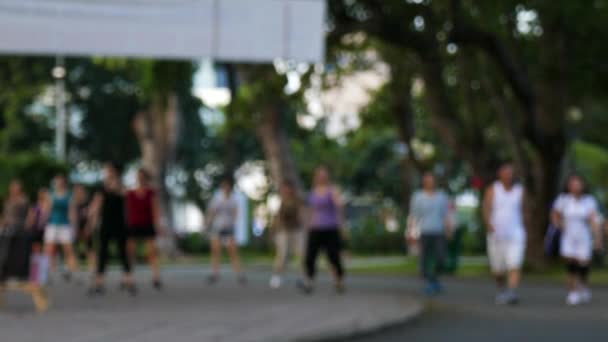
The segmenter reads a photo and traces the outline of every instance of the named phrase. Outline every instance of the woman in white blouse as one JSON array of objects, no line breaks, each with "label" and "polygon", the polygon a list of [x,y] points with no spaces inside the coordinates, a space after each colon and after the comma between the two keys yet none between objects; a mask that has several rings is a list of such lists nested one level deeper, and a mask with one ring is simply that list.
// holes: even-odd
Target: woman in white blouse
[{"label": "woman in white blouse", "polygon": [[570,175],[567,180],[567,192],[560,195],[554,203],[551,218],[554,224],[562,230],[560,253],[566,263],[568,274],[567,283],[569,292],[565,302],[569,305],[575,305],[591,302],[591,292],[588,286],[589,267],[594,248],[601,249],[602,245],[600,222],[600,217],[596,200],[586,192],[584,179],[577,175]]}]

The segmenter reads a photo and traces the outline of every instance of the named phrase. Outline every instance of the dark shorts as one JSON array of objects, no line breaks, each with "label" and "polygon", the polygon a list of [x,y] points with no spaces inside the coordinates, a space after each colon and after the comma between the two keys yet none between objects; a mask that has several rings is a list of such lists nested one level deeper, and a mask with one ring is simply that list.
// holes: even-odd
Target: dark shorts
[{"label": "dark shorts", "polygon": [[235,235],[235,229],[232,227],[225,227],[223,228],[217,229],[213,229],[210,233],[211,238],[218,238],[222,239],[233,238]]},{"label": "dark shorts", "polygon": [[133,239],[152,239],[156,237],[156,231],[154,226],[152,225],[147,225],[145,226],[134,226],[128,227],[127,232],[127,237]]},{"label": "dark shorts", "polygon": [[31,242],[35,244],[44,244],[44,230],[40,230],[38,231],[32,232],[31,237]]}]

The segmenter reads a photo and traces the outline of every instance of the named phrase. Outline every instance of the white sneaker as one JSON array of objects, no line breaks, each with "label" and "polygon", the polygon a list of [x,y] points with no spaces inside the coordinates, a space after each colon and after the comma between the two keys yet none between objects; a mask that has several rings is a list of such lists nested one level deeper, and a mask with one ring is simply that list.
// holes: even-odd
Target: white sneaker
[{"label": "white sneaker", "polygon": [[583,288],[578,291],[580,300],[583,303],[590,303],[592,299],[592,293],[590,289],[588,288]]},{"label": "white sneaker", "polygon": [[281,277],[277,275],[273,275],[270,280],[270,287],[273,289],[277,289],[281,287],[281,282],[282,284]]},{"label": "white sneaker", "polygon": [[502,290],[496,295],[495,299],[495,303],[498,305],[506,305],[508,302],[508,294],[506,290]]},{"label": "white sneaker", "polygon": [[573,291],[569,292],[566,298],[566,304],[570,306],[575,306],[581,304],[582,302],[580,293],[577,291]]}]

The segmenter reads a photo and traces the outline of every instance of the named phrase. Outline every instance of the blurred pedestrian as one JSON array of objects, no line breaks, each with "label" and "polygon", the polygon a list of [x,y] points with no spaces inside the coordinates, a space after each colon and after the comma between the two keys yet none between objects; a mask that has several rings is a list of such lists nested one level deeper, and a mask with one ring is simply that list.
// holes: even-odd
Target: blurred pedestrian
[{"label": "blurred pedestrian", "polygon": [[449,198],[446,192],[437,188],[437,183],[435,175],[430,172],[426,172],[422,177],[422,189],[414,193],[411,200],[409,217],[408,220],[416,222],[420,233],[420,244],[421,248],[420,261],[420,265],[421,273],[426,282],[425,293],[429,295],[434,295],[440,293],[443,288],[439,280],[439,276],[446,262],[447,244],[447,238],[451,237],[453,225],[450,215],[450,204]]},{"label": "blurred pedestrian", "polygon": [[78,261],[75,254],[73,243],[75,238],[76,218],[76,207],[69,189],[67,179],[64,174],[57,174],[53,181],[53,187],[44,210],[49,213],[49,218],[44,237],[45,243],[45,251],[51,263],[51,269],[54,269],[56,265],[54,261],[57,247],[62,248],[65,261],[68,268],[64,273],[64,277],[66,281],[70,281],[72,277],[79,269]]},{"label": "blurred pedestrian", "polygon": [[567,192],[560,194],[554,203],[551,217],[553,223],[562,230],[560,253],[566,264],[568,276],[567,280],[568,294],[566,300],[567,305],[576,305],[591,302],[592,296],[588,281],[590,267],[589,267],[594,249],[603,249],[603,240],[601,236],[600,217],[596,200],[587,192],[585,182],[579,175],[573,174],[567,178]]},{"label": "blurred pedestrian", "polygon": [[90,274],[94,274],[95,270],[96,256],[94,245],[94,236],[88,230],[88,224],[90,199],[88,191],[83,184],[76,184],[73,188],[73,194],[76,210],[76,232],[75,249],[79,259],[87,262],[88,267]]},{"label": "blurred pedestrian", "polygon": [[31,267],[33,268],[31,274],[31,281],[39,285],[43,285],[46,283],[50,264],[50,258],[43,252],[45,227],[46,228],[48,221],[49,212],[45,209],[45,207],[49,200],[50,195],[47,188],[40,188],[37,193],[37,197],[36,201],[29,211],[27,222],[27,226],[31,237]]},{"label": "blurred pedestrian", "polygon": [[310,294],[314,289],[314,281],[317,269],[317,258],[321,249],[325,252],[329,260],[335,283],[335,288],[338,293],[344,292],[344,271],[341,252],[342,246],[341,228],[345,226],[343,202],[339,190],[331,181],[329,170],[322,165],[316,169],[314,174],[313,187],[308,199],[309,210],[307,226],[308,232],[305,261],[305,279],[298,282],[298,287],[305,293]]},{"label": "blurred pedestrian", "polygon": [[523,219],[523,201],[524,189],[522,185],[515,183],[513,166],[509,161],[501,165],[498,171],[498,180],[491,184],[485,194],[483,205],[483,215],[487,231],[487,248],[492,272],[496,280],[498,291],[496,298],[496,303],[501,305],[506,304],[516,304],[519,300],[517,293],[521,279],[521,270],[524,259],[526,236]]},{"label": "blurred pedestrian", "polygon": [[30,209],[28,220],[28,226],[32,240],[32,253],[35,255],[40,255],[43,251],[44,237],[44,233],[48,220],[49,213],[44,209],[49,200],[49,194],[47,188],[38,189],[36,201]]},{"label": "blurred pedestrian", "polygon": [[276,253],[273,270],[273,274],[270,280],[270,287],[276,289],[280,287],[282,283],[282,276],[289,262],[292,255],[301,260],[303,247],[303,242],[302,219],[304,203],[298,195],[294,183],[290,181],[285,181],[280,187],[280,198],[281,202],[279,210],[273,220],[271,227],[274,236]]},{"label": "blurred pedestrian", "polygon": [[10,182],[9,187],[8,196],[3,206],[3,213],[0,224],[4,229],[17,230],[21,231],[25,228],[26,224],[29,207],[29,203],[27,197],[24,192],[21,181],[15,179]]},{"label": "blurred pedestrian", "polygon": [[207,222],[209,229],[211,244],[211,255],[212,273],[208,278],[209,284],[214,284],[219,280],[222,243],[225,243],[231,260],[233,270],[237,276],[237,281],[241,284],[246,283],[246,278],[242,272],[242,270],[238,247],[235,237],[235,230],[237,222],[238,212],[238,203],[234,191],[234,179],[230,176],[225,176],[221,183],[221,190],[215,195],[210,204],[207,215]]},{"label": "blurred pedestrian", "polygon": [[143,169],[139,169],[137,173],[137,184],[136,188],[127,192],[128,252],[132,264],[136,262],[137,248],[137,243],[141,241],[145,244],[145,251],[152,274],[154,288],[160,290],[162,286],[158,253],[157,243],[156,239],[160,232],[161,227],[160,222],[161,216],[160,207],[156,193],[150,185],[150,178],[147,172]]},{"label": "blurred pedestrian", "polygon": [[104,180],[102,189],[96,192],[94,196],[90,208],[89,228],[90,233],[95,227],[99,227],[99,243],[97,259],[97,271],[93,287],[89,291],[89,295],[101,295],[105,293],[104,280],[106,269],[109,259],[109,247],[111,242],[114,242],[122,265],[123,275],[120,288],[127,291],[132,295],[136,295],[137,291],[131,272],[131,265],[127,251],[127,236],[124,189],[122,183],[120,173],[116,166],[111,163],[107,163],[104,168]]}]

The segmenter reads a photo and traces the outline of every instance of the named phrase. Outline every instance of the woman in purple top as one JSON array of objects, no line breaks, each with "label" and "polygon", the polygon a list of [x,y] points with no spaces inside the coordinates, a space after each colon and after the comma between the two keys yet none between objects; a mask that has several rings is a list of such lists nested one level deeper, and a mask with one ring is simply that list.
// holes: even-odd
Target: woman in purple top
[{"label": "woman in purple top", "polygon": [[343,281],[344,271],[341,259],[341,244],[340,228],[343,226],[344,220],[342,200],[336,188],[331,182],[328,169],[325,167],[318,167],[315,171],[313,183],[313,188],[308,199],[308,203],[310,212],[308,226],[308,238],[305,261],[305,269],[306,279],[298,283],[299,288],[306,293],[311,293],[313,290],[313,283],[316,272],[316,260],[320,251],[324,250],[331,264],[336,286],[337,292],[344,292],[344,285]]}]

